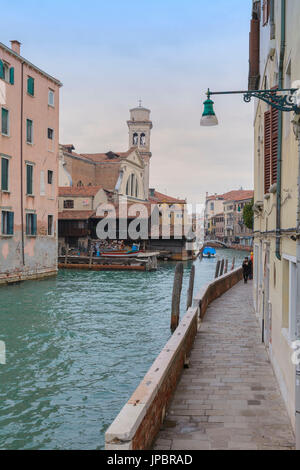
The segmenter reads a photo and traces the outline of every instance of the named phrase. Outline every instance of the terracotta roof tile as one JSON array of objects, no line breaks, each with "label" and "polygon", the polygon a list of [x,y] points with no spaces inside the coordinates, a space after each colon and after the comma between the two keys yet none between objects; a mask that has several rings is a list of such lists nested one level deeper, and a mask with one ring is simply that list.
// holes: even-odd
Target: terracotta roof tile
[{"label": "terracotta roof tile", "polygon": [[154,196],[150,196],[149,199],[150,202],[161,203],[171,203],[186,204],[186,200],[181,200],[177,198],[172,197],[164,194],[157,191],[155,191],[154,194]]}]

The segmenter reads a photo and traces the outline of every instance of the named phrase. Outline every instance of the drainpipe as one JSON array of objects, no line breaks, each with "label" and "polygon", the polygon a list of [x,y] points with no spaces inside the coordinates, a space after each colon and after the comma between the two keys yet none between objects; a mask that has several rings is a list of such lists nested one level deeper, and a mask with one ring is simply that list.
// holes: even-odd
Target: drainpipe
[{"label": "drainpipe", "polygon": [[21,121],[20,136],[20,164],[21,180],[20,184],[21,200],[21,233],[22,255],[22,262],[25,267],[24,236],[24,199],[23,194],[24,190],[23,185],[24,187],[23,180],[23,120],[24,98],[24,62],[22,62],[21,67],[21,108],[20,117]]},{"label": "drainpipe", "polygon": [[[276,223],[276,256],[278,260],[281,260],[281,251],[280,253],[281,243],[281,181],[282,159],[282,144],[283,122],[283,112],[279,110],[278,121],[278,143],[277,166],[277,199],[276,206],[277,204]],[[279,75],[279,89],[283,89],[283,72],[285,51],[286,23],[286,0],[281,0],[281,41],[280,52]]]}]

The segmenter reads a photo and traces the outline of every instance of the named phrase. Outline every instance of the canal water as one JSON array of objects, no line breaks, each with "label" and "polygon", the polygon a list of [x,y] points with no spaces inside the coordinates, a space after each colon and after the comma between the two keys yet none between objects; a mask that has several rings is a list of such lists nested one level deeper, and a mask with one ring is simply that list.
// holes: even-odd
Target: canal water
[{"label": "canal water", "polygon": [[[20,284],[0,288],[0,339],[6,343],[6,365],[0,365],[0,449],[103,449],[105,431],[131,395],[170,336],[170,307],[175,263],[161,262],[157,272],[112,272],[60,271],[57,277],[40,281],[30,281]],[[196,261],[195,291],[214,278],[216,259]],[[185,311],[189,274],[192,262],[186,262],[185,266],[181,313]],[[240,265],[245,253],[228,250],[218,250],[218,258],[238,259],[236,265]]]}]

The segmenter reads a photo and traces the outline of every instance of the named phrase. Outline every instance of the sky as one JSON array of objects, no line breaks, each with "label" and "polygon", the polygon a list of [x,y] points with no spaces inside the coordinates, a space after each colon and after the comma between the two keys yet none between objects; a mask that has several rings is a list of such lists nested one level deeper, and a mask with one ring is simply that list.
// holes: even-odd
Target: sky
[{"label": "sky", "polygon": [[150,186],[175,197],[186,198],[193,203],[204,202],[206,192],[219,193],[240,188],[249,189],[253,188],[253,104],[245,104],[241,95],[214,96],[215,108],[220,126],[209,128],[199,127],[207,87],[214,91],[247,90],[251,0],[126,0],[91,0],[87,1],[77,0],[16,0],[6,3],[2,15],[0,41],[8,45],[11,38],[22,42],[22,55],[29,60],[62,82],[60,106],[60,143],[72,143],[78,152],[87,153],[112,151],[116,152],[125,151],[129,148],[127,121],[129,117],[129,109],[137,106],[140,98],[143,105],[151,110],[153,125],[151,140],[152,158],[150,172]]}]

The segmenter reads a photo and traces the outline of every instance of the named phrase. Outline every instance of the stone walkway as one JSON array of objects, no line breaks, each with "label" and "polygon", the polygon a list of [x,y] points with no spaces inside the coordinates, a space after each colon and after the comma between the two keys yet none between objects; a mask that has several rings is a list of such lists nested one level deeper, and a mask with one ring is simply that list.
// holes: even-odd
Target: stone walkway
[{"label": "stone walkway", "polygon": [[210,305],[195,341],[191,356],[190,368],[184,370],[165,421],[158,436],[154,449],[159,450],[205,450],[230,449],[234,450],[279,449],[294,449],[295,442],[291,424],[275,377],[264,346],[261,342],[261,333],[252,306],[252,285],[240,283]]}]

